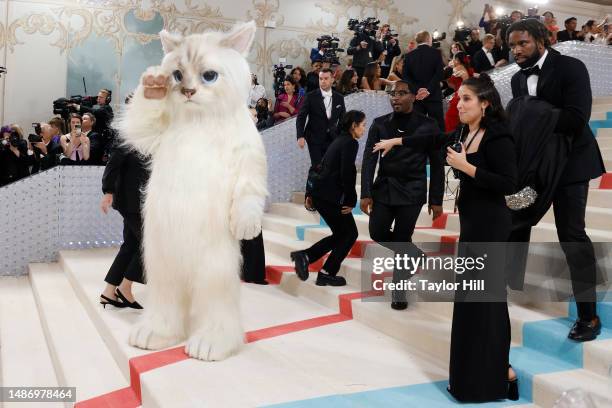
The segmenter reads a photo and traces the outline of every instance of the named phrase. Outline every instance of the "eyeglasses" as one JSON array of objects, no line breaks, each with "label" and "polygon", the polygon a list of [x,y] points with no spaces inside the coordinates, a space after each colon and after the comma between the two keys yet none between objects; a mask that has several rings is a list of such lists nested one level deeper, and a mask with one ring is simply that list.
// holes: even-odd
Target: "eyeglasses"
[{"label": "eyeglasses", "polygon": [[398,96],[399,97],[403,97],[408,95],[411,93],[408,91],[387,91],[387,93],[390,97],[394,97]]}]

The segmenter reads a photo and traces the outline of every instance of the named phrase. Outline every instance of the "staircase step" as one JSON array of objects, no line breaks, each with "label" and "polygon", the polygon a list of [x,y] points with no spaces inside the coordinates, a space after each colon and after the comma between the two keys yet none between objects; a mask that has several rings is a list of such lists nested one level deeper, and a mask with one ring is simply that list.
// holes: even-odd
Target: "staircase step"
[{"label": "staircase step", "polygon": [[[0,379],[3,387],[55,387],[59,386],[55,371],[39,316],[29,279],[26,275],[18,277],[0,277]],[[23,407],[34,408],[40,405],[36,403],[11,403],[5,402],[4,407]],[[64,403],[45,403],[44,407],[55,408],[64,408]]]},{"label": "staircase step", "polygon": [[59,264],[29,264],[29,270],[33,291],[56,370],[59,386],[71,386],[77,388],[77,400],[83,400],[127,386],[128,382],[116,364],[111,354],[105,345],[96,328],[72,288]]},{"label": "staircase step", "polygon": [[607,377],[612,381],[612,339],[605,339],[603,340],[598,338],[597,341],[588,342],[584,344],[584,366],[583,368],[594,373]]},{"label": "staircase step", "polygon": [[609,378],[581,369],[573,370],[558,372],[540,375],[536,377],[533,386],[533,401],[537,404],[544,407],[552,407],[565,391],[579,388],[586,392],[590,397],[595,407],[612,407],[612,386]]},{"label": "staircase step", "polygon": [[[603,208],[590,205],[590,196],[589,199],[589,203],[586,209],[586,216],[585,220],[587,228],[595,228],[605,230],[612,230],[612,208]],[[553,208],[551,207],[549,211],[545,215],[542,220],[543,222],[554,223],[555,221]]]},{"label": "staircase step", "polygon": [[589,189],[588,198],[588,204],[587,208],[591,206],[595,207],[606,208],[612,208],[612,190],[601,189]]}]

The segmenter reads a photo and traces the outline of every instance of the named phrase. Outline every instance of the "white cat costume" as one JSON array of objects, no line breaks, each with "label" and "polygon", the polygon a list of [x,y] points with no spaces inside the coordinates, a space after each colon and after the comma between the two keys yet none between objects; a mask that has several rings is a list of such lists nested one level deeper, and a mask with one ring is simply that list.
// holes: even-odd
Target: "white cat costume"
[{"label": "white cat costume", "polygon": [[[237,25],[230,33],[213,32],[182,37],[162,31],[160,35],[165,55],[160,66],[150,67],[143,75],[131,103],[115,124],[126,143],[142,153],[151,155],[151,176],[147,187],[144,208],[144,259],[147,281],[147,300],[142,321],[133,329],[129,339],[131,345],[152,350],[165,348],[187,339],[185,351],[189,356],[209,361],[222,360],[237,351],[244,342],[239,306],[240,284],[239,276],[241,260],[239,240],[252,238],[259,235],[267,191],[265,150],[246,105],[251,80],[249,67],[245,59],[253,41],[256,29],[254,22]],[[155,99],[150,96],[154,93],[166,95]]]}]

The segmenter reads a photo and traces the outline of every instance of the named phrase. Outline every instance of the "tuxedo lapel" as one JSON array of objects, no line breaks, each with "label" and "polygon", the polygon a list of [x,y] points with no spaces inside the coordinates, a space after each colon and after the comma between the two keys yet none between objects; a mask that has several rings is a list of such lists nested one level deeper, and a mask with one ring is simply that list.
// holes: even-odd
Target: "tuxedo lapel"
[{"label": "tuxedo lapel", "polygon": [[319,108],[323,114],[323,115],[326,119],[327,116],[324,102],[324,98],[320,88],[316,91],[316,102],[319,107]]},{"label": "tuxedo lapel", "polygon": [[542,95],[542,91],[544,87],[550,79],[554,70],[554,65],[555,55],[549,52],[544,62],[540,71],[540,74],[538,78],[537,89],[537,94],[538,96]]}]

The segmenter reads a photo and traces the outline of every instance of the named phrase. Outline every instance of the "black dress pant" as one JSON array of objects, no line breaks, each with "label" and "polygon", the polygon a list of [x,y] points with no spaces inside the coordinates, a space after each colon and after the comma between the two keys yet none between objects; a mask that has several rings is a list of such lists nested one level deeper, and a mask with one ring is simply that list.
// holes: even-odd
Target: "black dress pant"
[{"label": "black dress pant", "polygon": [[[596,260],[593,245],[585,230],[585,218],[589,184],[587,181],[573,184],[558,186],[553,199],[554,215],[558,238],[569,267],[573,291],[577,304],[578,317],[583,320],[592,320],[596,315]],[[530,238],[531,228],[526,228],[512,232],[510,242],[528,242]],[[526,262],[527,254],[524,254],[523,266]]]},{"label": "black dress pant", "polygon": [[326,260],[322,269],[330,275],[335,276],[338,272],[343,261],[350,251],[358,236],[358,231],[352,213],[346,214],[341,214],[341,206],[324,200],[319,198],[313,197],[313,205],[330,228],[333,235],[324,238],[319,241],[306,250],[307,255],[310,263],[314,263],[326,254],[331,251],[330,255]]},{"label": "black dress pant", "polygon": [[[370,214],[369,225],[369,229],[370,237],[376,242],[400,255],[418,256],[422,253],[417,247],[412,244],[412,236],[423,205],[399,205],[397,206],[385,204],[375,200]],[[397,283],[403,280],[411,278],[407,270],[394,270],[393,275],[393,282]],[[394,291],[392,295],[394,301],[405,301],[405,291]],[[395,222],[393,230],[391,232],[391,226]]]},{"label": "black dress pant", "polygon": [[143,271],[143,264],[141,247],[143,222],[140,213],[122,213],[124,223],[123,234],[123,243],[104,280],[111,285],[118,286],[124,278],[134,282],[145,283]]},{"label": "black dress pant", "polygon": [[265,257],[263,236],[261,232],[258,236],[250,240],[241,240],[241,251],[243,259],[242,270],[242,277],[245,282],[250,282],[261,283],[265,281]]},{"label": "black dress pant", "polygon": [[310,156],[311,162],[311,166],[319,164],[322,160],[329,146],[329,143],[323,144],[316,144],[308,143],[308,151]]},{"label": "black dress pant", "polygon": [[414,108],[416,111],[426,115],[429,117],[434,119],[438,124],[441,131],[445,131],[445,123],[444,119],[443,106],[441,101],[429,101],[425,100],[415,101]]}]

